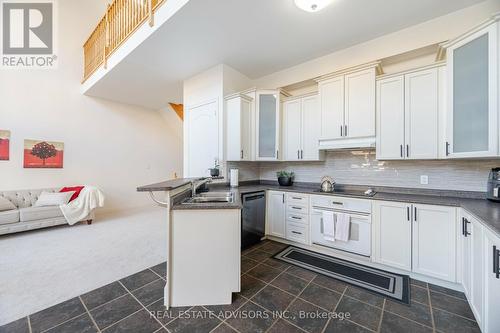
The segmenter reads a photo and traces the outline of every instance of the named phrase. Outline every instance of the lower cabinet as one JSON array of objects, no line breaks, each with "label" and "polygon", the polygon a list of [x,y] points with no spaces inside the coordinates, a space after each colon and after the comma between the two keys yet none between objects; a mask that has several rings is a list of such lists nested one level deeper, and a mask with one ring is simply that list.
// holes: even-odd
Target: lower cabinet
[{"label": "lower cabinet", "polygon": [[373,203],[373,228],[374,236],[373,261],[382,264],[453,282],[456,281],[455,265],[456,257],[456,209],[452,207],[412,204],[380,201]]},{"label": "lower cabinet", "polygon": [[272,191],[268,191],[267,196],[266,214],[267,234],[277,237],[284,238],[286,237],[286,232],[285,223],[286,213],[285,192]]},{"label": "lower cabinet", "polygon": [[484,316],[482,328],[483,332],[488,333],[493,333],[500,332],[500,318],[499,314],[500,304],[500,269],[499,265],[500,257],[500,239],[484,227],[484,241],[483,252],[485,268],[484,269],[485,274],[484,281],[484,295],[485,299],[484,304]]}]

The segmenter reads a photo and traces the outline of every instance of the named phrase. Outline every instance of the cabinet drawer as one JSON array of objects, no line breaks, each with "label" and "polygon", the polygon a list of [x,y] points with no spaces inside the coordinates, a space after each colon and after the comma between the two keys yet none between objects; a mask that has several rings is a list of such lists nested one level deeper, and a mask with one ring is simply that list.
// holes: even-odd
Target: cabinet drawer
[{"label": "cabinet drawer", "polygon": [[287,193],[287,202],[291,203],[295,203],[304,205],[308,206],[309,196],[305,194],[295,193]]},{"label": "cabinet drawer", "polygon": [[293,223],[289,221],[287,221],[287,229],[286,231],[287,239],[293,241],[305,244],[307,244],[308,235],[307,234],[307,228],[305,225]]},{"label": "cabinet drawer", "polygon": [[309,210],[307,205],[300,204],[298,203],[293,203],[293,202],[287,204],[287,213],[304,214],[308,214]]},{"label": "cabinet drawer", "polygon": [[308,215],[304,214],[290,213],[289,211],[286,215],[287,222],[288,221],[292,223],[295,223],[307,225],[309,224],[308,217]]}]

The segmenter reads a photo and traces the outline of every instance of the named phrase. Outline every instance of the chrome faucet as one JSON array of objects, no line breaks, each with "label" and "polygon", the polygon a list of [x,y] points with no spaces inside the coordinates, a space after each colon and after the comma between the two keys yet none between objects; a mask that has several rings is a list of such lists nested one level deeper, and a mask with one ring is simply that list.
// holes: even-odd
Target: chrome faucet
[{"label": "chrome faucet", "polygon": [[197,189],[201,186],[208,183],[212,182],[212,178],[208,177],[207,178],[203,178],[197,179],[191,181],[191,186],[192,196],[193,198],[196,194]]}]

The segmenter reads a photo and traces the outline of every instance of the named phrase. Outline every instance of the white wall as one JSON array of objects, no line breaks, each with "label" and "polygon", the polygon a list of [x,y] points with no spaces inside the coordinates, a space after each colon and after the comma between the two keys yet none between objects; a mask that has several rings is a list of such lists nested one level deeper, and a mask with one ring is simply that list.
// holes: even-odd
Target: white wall
[{"label": "white wall", "polygon": [[477,5],[469,7],[387,35],[335,52],[325,56],[308,61],[298,65],[255,80],[255,85],[259,87],[274,88],[282,87],[323,75],[338,70],[400,54],[451,39],[486,20],[494,13],[500,10],[500,0],[487,0]]},{"label": "white wall", "polygon": [[[174,172],[181,174],[182,164],[182,141],[171,126],[181,126],[167,123],[160,112],[116,103],[84,96],[80,92],[83,65],[82,54],[82,45],[105,10],[106,0],[65,0],[57,1],[59,8],[59,67],[55,70],[2,71],[0,75],[0,128],[11,131],[11,160],[0,162],[0,190],[21,189],[84,184],[92,184],[101,188],[107,196],[106,210],[111,211],[152,204],[147,196],[136,192],[137,186],[171,178]],[[23,139],[35,139],[61,141],[65,143],[64,169],[23,169]]]}]

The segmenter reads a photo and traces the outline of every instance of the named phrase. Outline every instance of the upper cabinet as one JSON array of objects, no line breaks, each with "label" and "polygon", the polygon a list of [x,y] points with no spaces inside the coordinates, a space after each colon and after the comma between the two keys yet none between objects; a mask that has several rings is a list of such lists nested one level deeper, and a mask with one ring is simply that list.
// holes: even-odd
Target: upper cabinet
[{"label": "upper cabinet", "polygon": [[309,160],[313,161],[321,159],[323,155],[319,150],[319,135],[321,128],[321,119],[318,96],[317,94],[313,94],[288,100],[283,103],[283,159],[288,161]]},{"label": "upper cabinet", "polygon": [[321,149],[332,149],[366,147],[373,147],[375,143],[375,78],[377,71],[380,67],[378,62],[352,69],[332,74],[318,78],[321,116],[321,134],[319,144]]},{"label": "upper cabinet", "polygon": [[377,159],[382,160],[407,159],[437,159],[439,155],[439,117],[445,93],[440,82],[445,79],[445,68],[433,66],[418,70],[384,77],[377,81],[377,142],[376,149]]},{"label": "upper cabinet", "polygon": [[252,137],[251,128],[253,113],[253,99],[245,95],[237,94],[236,95],[228,96],[225,101],[225,133],[226,137],[225,141],[226,157],[226,161],[249,161],[253,159],[252,152]]},{"label": "upper cabinet", "polygon": [[280,101],[282,97],[280,90],[261,90],[256,92],[256,160],[280,160],[281,138],[281,105]]},{"label": "upper cabinet", "polygon": [[472,31],[456,39],[442,45],[446,50],[448,70],[448,107],[446,115],[446,152],[449,157],[463,158],[468,157],[485,157],[498,155],[498,54],[498,23],[498,18],[489,21]]}]

